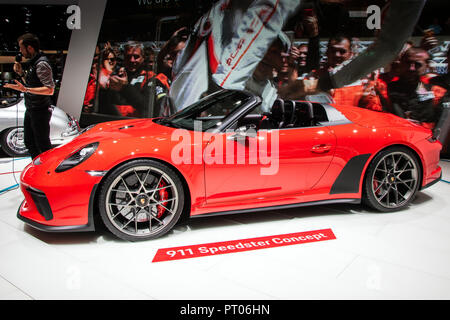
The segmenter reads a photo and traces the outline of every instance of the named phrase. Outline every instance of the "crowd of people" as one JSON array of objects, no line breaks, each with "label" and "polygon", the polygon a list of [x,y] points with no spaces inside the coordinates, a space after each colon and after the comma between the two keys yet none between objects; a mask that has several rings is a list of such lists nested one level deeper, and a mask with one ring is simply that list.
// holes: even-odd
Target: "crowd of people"
[{"label": "crowd of people", "polygon": [[[393,113],[401,117],[410,119],[430,128],[433,128],[441,116],[443,103],[449,102],[449,89],[448,77],[438,75],[433,68],[430,51],[441,44],[431,32],[426,32],[419,44],[415,44],[411,41],[406,42],[403,49],[392,63],[384,68],[375,71],[356,82],[340,88],[330,90],[326,92],[337,105],[351,105],[376,111]],[[340,68],[355,57],[358,53],[354,51],[353,38],[342,34],[331,37],[328,42],[325,57],[320,57],[317,33],[310,33],[308,46],[304,44],[299,47],[292,46],[286,57],[282,57],[283,65],[278,72],[277,83],[281,97],[285,92],[289,99],[289,91],[283,90],[283,86],[289,86],[289,82],[298,79],[319,79],[324,74]],[[450,51],[447,51],[447,61],[450,60]],[[313,30],[318,28],[308,28]]]},{"label": "crowd of people", "polygon": [[[108,42],[103,45],[102,50],[98,45],[94,58],[84,101],[83,111],[87,113],[94,112],[113,115],[133,117],[163,116],[171,113],[171,106],[167,96],[172,79],[171,74],[173,63],[178,51],[182,49],[187,36],[184,32],[186,28],[181,28],[172,35],[171,39],[158,49],[155,44],[147,45],[143,42],[129,41],[123,44],[112,45]],[[97,110],[95,108],[95,100],[98,99]]]},{"label": "crowd of people", "polygon": [[[99,99],[97,112],[135,117],[168,115],[174,111],[169,98],[169,90],[173,80],[172,67],[178,53],[184,48],[188,35],[185,28],[181,28],[159,49],[146,46],[138,42],[129,42],[121,46],[113,46],[108,42],[96,54],[85,99],[84,112],[94,112],[94,100]],[[430,50],[440,44],[432,33],[428,32],[418,44],[408,41],[399,55],[391,64],[375,71],[356,82],[342,87],[326,91],[336,104],[356,106],[382,112],[389,112],[421,123],[433,129],[441,114],[442,103],[448,100],[449,94],[447,80],[432,81],[437,75],[432,68]],[[331,37],[328,42],[326,53],[323,57],[320,52],[320,30],[317,17],[309,11],[301,22],[301,37],[309,40],[301,45],[280,46],[279,50],[274,52],[269,48],[267,56],[255,70],[255,76],[259,72],[270,72],[269,78],[277,89],[281,98],[290,99],[288,88],[290,83],[300,79],[313,81],[320,78],[322,74],[338,69],[359,55],[354,49],[354,40],[351,36],[340,34]]]},{"label": "crowd of people", "polygon": [[[332,89],[321,93],[329,96],[336,105],[347,105],[359,107],[381,112],[389,112],[416,122],[432,129],[440,119],[444,104],[450,101],[448,70],[446,75],[438,75],[433,68],[431,50],[441,45],[433,33],[428,31],[417,45],[412,40],[405,43],[403,49],[392,63],[378,70],[355,82],[340,88]],[[275,72],[274,80],[281,98],[305,98],[306,96],[299,97],[290,87],[291,82],[301,80],[305,82],[316,81],[325,74],[341,68],[357,56],[353,44],[354,39],[350,36],[339,34],[329,39],[325,56],[321,56],[319,50],[318,27],[305,26],[304,30],[314,30],[305,34],[309,39],[309,43],[291,47],[289,52],[281,53],[280,57],[281,65]],[[447,53],[447,61],[450,61],[450,49]],[[317,24],[317,20],[312,19],[312,24]],[[311,20],[304,23],[311,24]],[[310,94],[318,92],[313,90]]]}]

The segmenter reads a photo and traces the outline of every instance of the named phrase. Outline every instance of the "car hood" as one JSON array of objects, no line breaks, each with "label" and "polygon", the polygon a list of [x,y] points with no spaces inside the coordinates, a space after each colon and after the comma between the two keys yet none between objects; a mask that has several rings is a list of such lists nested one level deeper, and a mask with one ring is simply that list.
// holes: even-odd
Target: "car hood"
[{"label": "car hood", "polygon": [[146,143],[152,143],[166,141],[170,141],[170,138],[175,128],[160,125],[154,122],[153,119],[134,119],[132,120],[123,120],[100,123],[80,135],[68,143],[54,148],[40,155],[42,161],[52,158],[65,158],[79,149],[91,143],[98,142],[105,144],[118,143],[122,148],[126,148],[130,143],[140,138],[145,139]]},{"label": "car hood", "polygon": [[131,137],[135,137],[143,135],[153,137],[157,135],[162,136],[172,133],[176,129],[172,127],[164,126],[154,122],[155,119],[135,119],[131,120],[123,120],[100,123],[96,125],[92,128],[80,135],[77,139],[83,141],[87,140],[98,141]]},{"label": "car hood", "polygon": [[86,132],[86,136],[91,136],[100,133],[104,134],[106,133],[121,132],[125,132],[130,130],[134,131],[139,130],[146,130],[151,127],[155,125],[154,119],[133,119],[131,120],[122,120],[105,122],[97,124]]}]

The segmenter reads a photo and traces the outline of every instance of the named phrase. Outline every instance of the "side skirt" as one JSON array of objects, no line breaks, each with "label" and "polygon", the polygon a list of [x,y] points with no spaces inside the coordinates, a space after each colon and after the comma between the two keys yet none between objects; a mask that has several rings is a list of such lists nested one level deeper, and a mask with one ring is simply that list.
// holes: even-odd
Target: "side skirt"
[{"label": "side skirt", "polygon": [[243,213],[257,212],[286,209],[302,207],[321,205],[332,204],[346,203],[353,204],[361,204],[361,199],[357,199],[336,199],[316,201],[300,203],[284,205],[256,208],[237,210],[228,211],[224,211],[209,213],[202,214],[191,216],[191,218],[207,217],[212,216],[227,215]]}]

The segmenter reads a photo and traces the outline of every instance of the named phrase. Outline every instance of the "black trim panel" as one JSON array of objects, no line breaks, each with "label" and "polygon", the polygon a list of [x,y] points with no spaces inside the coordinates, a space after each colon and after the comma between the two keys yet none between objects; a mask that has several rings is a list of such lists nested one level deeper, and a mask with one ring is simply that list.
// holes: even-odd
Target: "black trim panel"
[{"label": "black trim panel", "polygon": [[53,218],[53,214],[50,205],[46,196],[45,193],[39,190],[28,187],[26,190],[29,193],[33,200],[40,215],[43,216],[46,221],[52,220]]},{"label": "black trim panel", "polygon": [[337,178],[332,187],[329,194],[357,193],[359,192],[360,183],[359,185],[362,172],[368,160],[372,154],[363,154],[354,157],[349,160]]},{"label": "black trim panel", "polygon": [[436,179],[424,186],[419,189],[422,190],[423,190],[430,187],[438,182],[442,179],[442,171],[439,177],[439,178]]},{"label": "black trim panel", "polygon": [[238,210],[224,211],[209,213],[191,216],[191,218],[204,217],[234,214],[256,212],[265,211],[294,208],[312,206],[318,205],[335,204],[343,203],[356,204],[360,204],[362,199],[356,198],[351,199],[336,199],[316,201],[300,203],[284,205],[256,208]]},{"label": "black trim panel", "polygon": [[90,229],[86,231],[95,231],[95,227],[94,214],[95,210],[94,210],[96,203],[95,204],[96,195],[99,184],[95,184],[92,189],[91,192],[89,201],[88,214],[88,225]]}]

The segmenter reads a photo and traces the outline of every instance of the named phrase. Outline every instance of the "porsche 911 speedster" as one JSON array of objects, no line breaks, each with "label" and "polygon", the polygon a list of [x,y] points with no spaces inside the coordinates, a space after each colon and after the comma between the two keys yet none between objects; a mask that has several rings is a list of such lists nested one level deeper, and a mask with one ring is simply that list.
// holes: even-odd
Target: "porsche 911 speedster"
[{"label": "porsche 911 speedster", "polygon": [[278,209],[329,203],[360,203],[385,212],[403,209],[409,205],[417,192],[439,181],[442,172],[438,164],[442,144],[434,138],[430,130],[394,115],[353,107],[336,106],[318,102],[277,100],[269,112],[261,110],[261,98],[246,92],[221,90],[166,118],[124,120],[102,123],[87,129],[71,142],[43,153],[24,169],[21,175],[21,189],[25,198],[18,211],[18,218],[38,229],[48,231],[94,231],[94,216],[119,238],[132,241],[156,238],[170,231],[180,218]]}]

